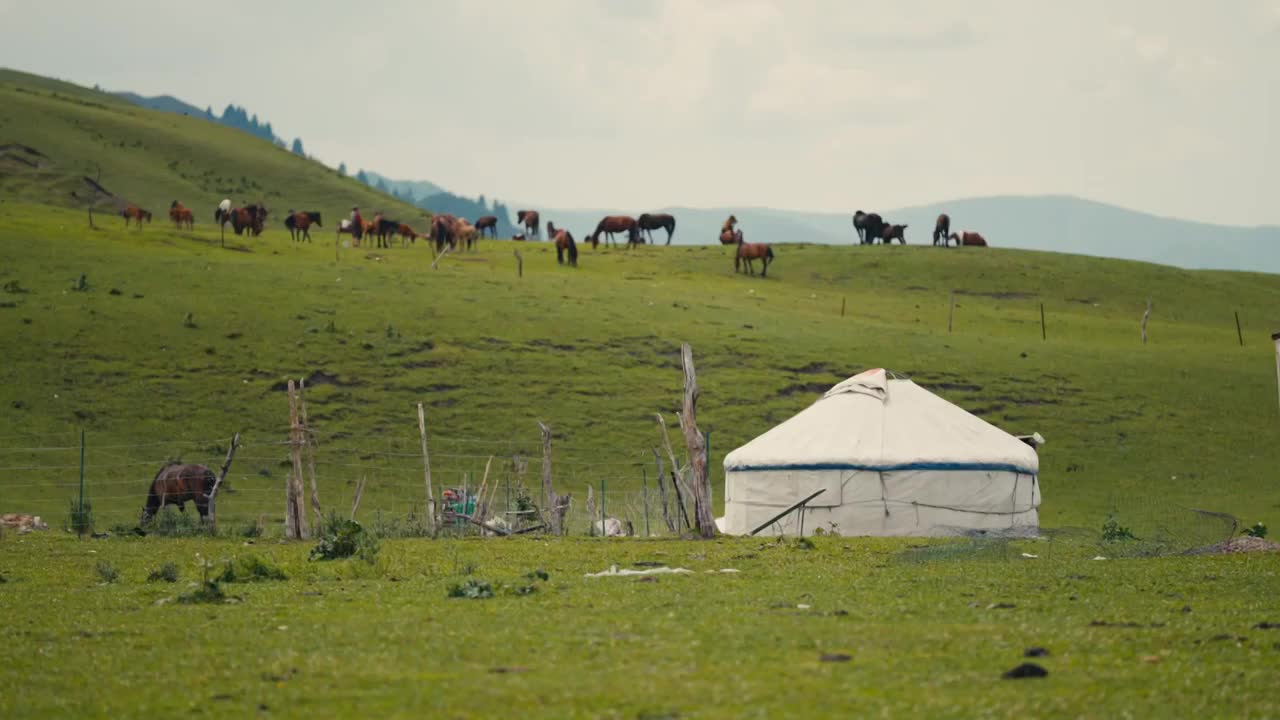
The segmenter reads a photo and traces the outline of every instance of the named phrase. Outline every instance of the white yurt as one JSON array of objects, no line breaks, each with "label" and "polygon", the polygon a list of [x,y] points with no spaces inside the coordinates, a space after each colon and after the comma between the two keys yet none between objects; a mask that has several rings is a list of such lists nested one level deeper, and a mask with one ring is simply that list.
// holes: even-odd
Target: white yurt
[{"label": "white yurt", "polygon": [[[1038,457],[1035,448],[910,381],[875,368],[838,383],[808,408],[728,454],[725,460],[725,516],[718,523],[727,534],[747,534],[765,525],[759,534],[810,535],[819,530],[849,536],[932,536],[958,534],[978,530],[1035,532],[1038,525]],[[773,522],[769,521],[816,492],[803,508]]]}]

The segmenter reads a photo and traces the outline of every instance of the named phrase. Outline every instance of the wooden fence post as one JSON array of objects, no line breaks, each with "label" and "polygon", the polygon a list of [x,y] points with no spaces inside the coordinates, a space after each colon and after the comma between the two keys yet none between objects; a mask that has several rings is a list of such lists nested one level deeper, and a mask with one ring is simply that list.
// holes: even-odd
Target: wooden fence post
[{"label": "wooden fence post", "polygon": [[1280,332],[1273,333],[1272,338],[1275,344],[1278,391],[1280,391]]},{"label": "wooden fence post", "polygon": [[540,421],[538,424],[541,432],[543,452],[542,475],[543,493],[546,510],[549,514],[546,521],[553,535],[564,535],[564,517],[567,512],[570,495],[558,496],[552,486],[551,446],[552,436],[551,428]]},{"label": "wooden fence post", "polygon": [[1047,340],[1046,329],[1045,316],[1044,305],[1042,301],[1040,304],[1040,315],[1042,331],[1042,341]]},{"label": "wooden fence post", "polygon": [[1145,345],[1147,341],[1147,325],[1152,308],[1152,302],[1150,298],[1147,301],[1146,309],[1142,317],[1141,326],[1141,335],[1142,343]]},{"label": "wooden fence post", "polygon": [[306,539],[308,535],[303,490],[301,451],[303,442],[303,430],[300,423],[296,381],[289,379],[287,386],[290,404],[290,419],[291,423],[290,448],[292,471],[288,479],[287,494],[286,532],[293,539]]},{"label": "wooden fence post", "polygon": [[954,289],[950,294],[948,323],[948,334],[952,332],[953,325],[954,305]]},{"label": "wooden fence post", "polygon": [[318,494],[317,482],[314,453],[315,445],[314,434],[310,432],[305,395],[305,379],[299,379],[299,399],[301,419],[304,435],[303,439],[305,444],[310,484],[310,503],[314,517],[314,527],[318,533],[323,524],[323,514]]},{"label": "wooden fence post", "polygon": [[424,475],[428,531],[434,533],[437,527],[437,510],[434,498],[428,450],[424,405],[418,402],[417,407],[422,452],[424,463]]},{"label": "wooden fence post", "polygon": [[684,504],[684,497],[692,494],[684,477],[684,471],[676,460],[664,419],[660,412],[656,416],[664,446],[671,464],[670,474],[677,507],[677,526],[679,518],[683,518],[685,527],[690,529],[687,510]]},{"label": "wooden fence post", "polygon": [[716,529],[712,512],[705,440],[696,423],[696,405],[700,392],[697,382],[691,346],[687,342],[682,344],[682,363],[684,375],[684,396],[683,411],[680,415],[681,424],[685,437],[689,455],[692,474],[691,482],[694,499],[695,520],[702,539],[711,539],[715,537]]},{"label": "wooden fence post", "polygon": [[517,261],[518,277],[522,279],[523,273],[523,260],[521,255],[518,250],[513,250],[514,256]]},{"label": "wooden fence post", "polygon": [[1235,322],[1237,329],[1239,345],[1242,347],[1244,346],[1243,338],[1240,320],[1238,311],[1234,311]]},{"label": "wooden fence post", "polygon": [[226,457],[209,495],[208,510],[212,529],[216,534],[217,528],[216,496],[218,490],[228,474],[234,455],[240,444],[240,433],[235,433],[233,437]]},{"label": "wooden fence post", "polygon": [[657,448],[652,448],[657,469],[657,485],[658,485],[663,518],[669,532],[676,533],[676,524],[673,520],[669,510],[668,494],[663,479],[664,473],[663,462],[660,454]]}]

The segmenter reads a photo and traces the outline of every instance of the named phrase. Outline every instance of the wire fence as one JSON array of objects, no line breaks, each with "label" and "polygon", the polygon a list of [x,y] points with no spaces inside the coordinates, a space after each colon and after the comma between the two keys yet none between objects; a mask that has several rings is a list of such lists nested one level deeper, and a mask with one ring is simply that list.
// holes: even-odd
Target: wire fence
[{"label": "wire fence", "polygon": [[[73,529],[82,504],[97,531],[127,532],[138,525],[152,479],[169,462],[202,464],[219,473],[232,438],[179,439],[133,442],[87,438],[82,448],[78,438],[53,438],[17,435],[0,437],[0,511],[37,515],[52,528]],[[303,480],[308,489],[313,475],[323,513],[352,518],[380,526],[386,535],[424,530],[428,505],[422,439],[418,432],[372,435],[312,432],[312,463],[304,462]],[[433,498],[443,511],[456,508],[507,528],[529,526],[543,509],[541,437],[534,433],[528,437],[503,439],[427,437]],[[666,498],[666,517],[681,518],[668,466],[661,487],[651,448],[603,455],[595,449],[555,444],[551,452],[552,484],[556,494],[571,496],[564,524],[569,534],[597,533],[605,515],[637,535],[666,535],[681,526],[665,521],[662,500]],[[217,493],[216,512],[220,531],[259,534],[284,530],[287,484],[294,465],[287,431],[279,436],[242,437],[230,468]],[[461,518],[454,518],[444,530],[459,534],[480,533],[484,530]],[[199,516],[190,502],[180,512],[171,506],[162,510],[195,521]]]}]

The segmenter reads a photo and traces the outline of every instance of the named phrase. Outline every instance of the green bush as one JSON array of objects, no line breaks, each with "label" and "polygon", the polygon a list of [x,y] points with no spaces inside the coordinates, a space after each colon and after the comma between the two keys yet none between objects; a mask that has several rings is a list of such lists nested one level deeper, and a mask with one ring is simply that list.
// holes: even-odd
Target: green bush
[{"label": "green bush", "polygon": [[1102,539],[1108,542],[1132,540],[1136,540],[1136,537],[1129,528],[1120,525],[1114,516],[1109,516],[1102,526]]},{"label": "green bush", "polygon": [[234,560],[226,561],[222,572],[214,581],[218,583],[277,581],[287,580],[287,576],[281,569],[270,562],[256,555],[250,555]]},{"label": "green bush", "polygon": [[189,513],[176,511],[167,505],[153,517],[147,528],[150,533],[166,537],[192,537],[203,536],[211,534],[211,526],[201,521],[198,512]]},{"label": "green bush", "polygon": [[1243,534],[1247,536],[1259,538],[1264,538],[1268,535],[1268,530],[1265,524],[1261,522],[1257,522],[1253,526],[1243,530]]},{"label": "green bush", "polygon": [[342,519],[336,515],[330,515],[323,526],[321,539],[310,553],[310,560],[333,560],[355,557],[371,564],[375,561],[379,548],[378,540],[355,521]]},{"label": "green bush", "polygon": [[92,505],[89,500],[85,500],[82,508],[77,498],[72,498],[69,503],[69,513],[65,528],[69,531],[80,535],[93,533],[95,526]]},{"label": "green bush", "polygon": [[108,584],[117,582],[120,576],[118,570],[110,563],[106,561],[99,561],[96,566],[96,573],[101,581]]},{"label": "green bush", "polygon": [[216,604],[225,602],[228,598],[217,582],[205,580],[196,589],[189,593],[182,594],[177,597],[177,602],[184,604]]},{"label": "green bush", "polygon": [[180,573],[178,566],[172,562],[167,562],[159,568],[151,572],[147,578],[147,582],[166,582],[173,583],[178,581]]},{"label": "green bush", "polygon": [[469,579],[464,582],[452,585],[448,590],[448,597],[453,598],[477,599],[494,598],[494,590],[490,582]]}]

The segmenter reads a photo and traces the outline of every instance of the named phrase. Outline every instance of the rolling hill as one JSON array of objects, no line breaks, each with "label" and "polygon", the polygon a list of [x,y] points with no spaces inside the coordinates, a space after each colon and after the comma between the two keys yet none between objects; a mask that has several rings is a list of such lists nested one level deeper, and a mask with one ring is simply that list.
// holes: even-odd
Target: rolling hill
[{"label": "rolling hill", "polygon": [[[159,220],[175,198],[195,210],[197,223],[212,222],[213,209],[225,197],[237,203],[262,200],[273,211],[272,224],[280,222],[282,213],[289,208],[319,210],[332,224],[357,204],[368,211],[382,209],[403,221],[425,226],[426,213],[341,175],[317,162],[305,159],[240,131],[204,119],[142,108],[110,94],[10,70],[0,70],[0,147],[23,146],[0,157],[0,191],[6,199],[84,209],[88,204],[86,177],[95,180],[112,195],[99,204],[104,211],[129,202],[151,210]],[[38,162],[32,163],[30,149],[39,154]]]},{"label": "rolling hill", "polygon": [[[1159,263],[1193,269],[1230,269],[1280,273],[1280,228],[1224,226],[1165,218],[1071,196],[1008,196],[967,199],[880,212],[887,220],[908,225],[907,240],[913,244],[929,244],[936,217],[944,212],[952,216],[953,228],[979,230],[994,246],[1071,253]],[[850,213],[820,213],[759,208],[701,208],[673,207],[653,211],[673,213],[679,220],[674,244],[713,243],[726,216],[736,214],[749,242],[807,242],[846,245],[856,242]],[[543,210],[543,216],[574,230],[589,230],[606,214],[638,214],[638,210],[617,208],[605,210]],[[654,241],[665,242],[665,233],[658,233]]]},{"label": "rolling hill", "polygon": [[[395,206],[394,201],[322,166],[208,121],[145,110],[74,86],[6,72],[0,76],[0,145],[25,146],[0,157],[0,289],[0,437],[4,437],[0,508],[63,516],[75,485],[79,431],[88,433],[88,479],[96,510],[106,523],[134,522],[145,482],[168,457],[219,464],[233,431],[245,436],[223,512],[236,521],[279,517],[279,484],[287,466],[285,378],[308,378],[311,422],[318,434],[317,476],[327,507],[347,507],[361,477],[370,482],[360,512],[398,519],[422,508],[422,466],[415,404],[425,403],[435,482],[474,485],[489,467],[514,490],[536,481],[540,421],[553,427],[554,482],[578,500],[606,481],[611,512],[635,516],[654,469],[655,411],[672,423],[680,400],[679,344],[693,344],[702,390],[698,422],[710,435],[712,469],[730,450],[803,408],[831,385],[869,366],[894,369],[1011,432],[1039,431],[1050,441],[1041,454],[1045,525],[1098,525],[1114,507],[1133,508],[1158,523],[1194,506],[1264,521],[1280,510],[1272,477],[1280,456],[1271,332],[1280,329],[1280,275],[1188,270],[1146,263],[1002,247],[981,252],[780,242],[767,279],[734,273],[728,249],[710,246],[583,251],[579,269],[560,267],[547,244],[483,241],[478,252],[445,256],[436,268],[424,247],[335,251],[328,242],[297,248],[274,222],[264,236],[222,249],[207,222],[186,233],[160,223],[136,231],[111,222],[91,231],[63,183],[101,165],[103,186],[161,210],[175,195],[194,208],[210,207],[226,194],[265,197],[273,207]],[[777,222],[805,241],[821,235],[784,213]],[[1138,324],[1149,298],[1155,302],[1146,345],[1139,340]],[[676,233],[696,234],[696,221],[683,217]],[[1241,348],[1233,316],[1238,310],[1243,327]]]}]

